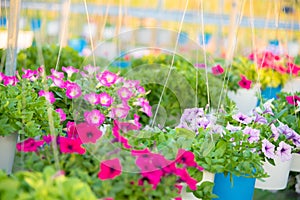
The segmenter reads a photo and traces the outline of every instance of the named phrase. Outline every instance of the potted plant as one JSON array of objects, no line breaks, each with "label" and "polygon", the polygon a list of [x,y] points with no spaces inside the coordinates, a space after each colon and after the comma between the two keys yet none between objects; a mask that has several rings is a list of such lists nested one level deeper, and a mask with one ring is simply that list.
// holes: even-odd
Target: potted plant
[{"label": "potted plant", "polygon": [[[14,159],[15,147],[17,140],[19,134],[22,138],[39,136],[51,133],[54,134],[61,130],[61,126],[58,115],[51,107],[48,103],[45,98],[38,95],[39,90],[36,89],[36,85],[42,82],[42,78],[38,79],[41,75],[37,70],[33,74],[25,73],[21,77],[20,75],[14,76],[7,76],[0,72],[0,97],[1,101],[0,106],[0,136],[1,148],[0,152],[1,162],[1,169],[5,169],[7,173],[11,173],[11,169]],[[53,120],[47,120],[51,114]]]}]

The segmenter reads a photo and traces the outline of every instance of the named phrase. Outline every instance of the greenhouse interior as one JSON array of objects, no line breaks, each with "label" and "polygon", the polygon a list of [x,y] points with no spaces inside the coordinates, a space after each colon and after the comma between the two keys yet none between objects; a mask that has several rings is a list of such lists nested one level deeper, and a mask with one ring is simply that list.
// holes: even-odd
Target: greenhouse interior
[{"label": "greenhouse interior", "polygon": [[300,200],[300,0],[155,0],[149,1],[129,0],[0,0],[0,200],[184,200]]}]

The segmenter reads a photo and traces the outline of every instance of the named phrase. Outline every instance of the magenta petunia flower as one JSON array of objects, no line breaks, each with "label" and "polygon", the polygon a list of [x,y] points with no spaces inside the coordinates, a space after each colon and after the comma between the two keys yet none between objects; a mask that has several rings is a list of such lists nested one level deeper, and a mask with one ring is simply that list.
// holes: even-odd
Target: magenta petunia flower
[{"label": "magenta petunia flower", "polygon": [[4,73],[0,72],[0,82],[2,82],[5,77],[6,77]]},{"label": "magenta petunia flower", "polygon": [[78,135],[83,144],[88,143],[96,143],[98,139],[102,136],[102,132],[94,125],[91,125],[87,123],[81,123],[77,125],[76,126],[76,130],[77,128]]},{"label": "magenta petunia flower", "polygon": [[292,105],[298,106],[298,105],[300,101],[300,97],[296,95],[292,96],[287,96],[286,99],[287,102]]},{"label": "magenta petunia flower", "polygon": [[139,181],[139,185],[143,185],[143,182],[146,181],[150,184],[151,184],[153,189],[156,189],[157,185],[160,183],[161,179],[162,175],[163,177],[163,172],[160,170],[156,170],[154,171],[141,173],[142,175],[142,177]]},{"label": "magenta petunia flower", "polygon": [[64,78],[64,73],[63,72],[59,72],[54,69],[51,69],[51,74],[57,78],[62,79]]},{"label": "magenta petunia flower", "polygon": [[116,107],[111,109],[112,118],[119,118],[123,119],[126,118],[130,110],[130,108],[126,107]]},{"label": "magenta petunia flower", "polygon": [[114,158],[114,159],[102,161],[100,164],[100,172],[98,174],[98,178],[101,180],[113,179],[118,176],[121,175],[122,169],[122,167],[119,159],[118,158]]},{"label": "magenta petunia flower", "polygon": [[292,159],[292,155],[291,153],[292,147],[288,144],[287,144],[283,141],[282,140],[279,144],[279,146],[277,148],[276,154],[280,157],[282,162],[287,161],[291,159]]},{"label": "magenta petunia flower", "polygon": [[98,95],[99,94],[94,93],[90,93],[85,95],[84,94],[84,99],[88,102],[93,105],[96,105],[100,103],[100,101]]},{"label": "magenta petunia flower", "polygon": [[81,146],[82,144],[81,139],[77,138],[76,139],[64,137],[60,137],[59,140],[60,151],[65,154],[69,154],[74,153],[83,154],[87,151]]},{"label": "magenta petunia flower", "polygon": [[29,138],[27,139],[22,142],[16,144],[16,147],[18,151],[23,152],[37,152],[38,148],[42,146],[45,142],[42,140],[36,141],[32,138]]},{"label": "magenta petunia flower", "polygon": [[97,78],[102,85],[109,87],[115,83],[117,81],[118,77],[117,75],[109,71],[105,71],[102,73],[97,75]]},{"label": "magenta petunia flower", "polygon": [[93,111],[88,111],[84,112],[84,117],[87,123],[91,124],[92,125],[100,126],[105,120],[105,115],[103,114],[98,110],[91,110]]},{"label": "magenta petunia flower", "polygon": [[51,92],[47,92],[43,90],[40,90],[38,94],[40,95],[38,96],[42,96],[45,97],[48,102],[52,104],[57,100],[54,98],[54,94]]},{"label": "magenta petunia flower", "polygon": [[118,95],[122,101],[128,101],[133,95],[133,94],[128,88],[124,87],[120,88],[117,92]]},{"label": "magenta petunia flower", "polygon": [[121,135],[120,135],[119,131],[120,131],[118,126],[117,125],[118,123],[115,119],[114,124],[114,125],[112,129],[112,132],[115,137],[117,141],[117,142],[122,143],[124,147],[128,149],[131,148],[131,145],[129,145],[128,140],[124,137]]},{"label": "magenta petunia flower", "polygon": [[152,116],[152,108],[149,103],[149,101],[148,101],[144,98],[138,98],[138,101],[133,104],[141,106],[141,108],[142,112],[143,112],[150,117]]},{"label": "magenta petunia flower", "polygon": [[19,81],[16,76],[4,76],[3,79],[3,83],[5,86],[10,85],[15,86]]},{"label": "magenta petunia flower", "polygon": [[275,145],[268,141],[267,139],[263,139],[262,142],[262,151],[266,157],[270,159],[274,159],[275,155]]},{"label": "magenta petunia flower", "polygon": [[247,127],[244,128],[243,132],[244,134],[248,134],[249,136],[248,141],[251,143],[260,141],[259,140],[260,132],[261,131],[257,129],[253,129],[253,128],[247,126]]},{"label": "magenta petunia flower", "polygon": [[192,190],[196,190],[197,188],[197,180],[193,179],[188,173],[187,169],[186,168],[180,169],[182,168],[177,168],[175,174],[180,177],[181,181],[185,182],[189,187]]},{"label": "magenta petunia flower", "polygon": [[66,125],[67,131],[67,137],[70,138],[79,138],[78,132],[76,128],[76,123],[74,122],[68,121]]},{"label": "magenta petunia flower", "polygon": [[212,73],[215,75],[220,75],[224,73],[224,69],[220,66],[222,65],[217,64],[219,65],[217,65],[213,67],[212,68]]},{"label": "magenta petunia flower", "polygon": [[65,88],[66,86],[66,84],[63,80],[52,75],[50,76],[47,77],[47,78],[52,80],[53,81],[53,85],[60,88]]},{"label": "magenta petunia flower", "polygon": [[44,135],[43,137],[43,141],[47,143],[48,144],[49,144],[53,141],[54,137],[55,136],[48,134],[50,135]]},{"label": "magenta petunia flower", "polygon": [[66,96],[70,99],[72,99],[77,98],[81,96],[81,90],[80,86],[75,83],[71,84],[70,84],[66,86]]},{"label": "magenta petunia flower", "polygon": [[105,92],[103,92],[98,95],[99,103],[103,106],[107,107],[111,106],[112,102],[113,104],[113,99],[110,95]]},{"label": "magenta petunia flower", "polygon": [[22,69],[22,70],[24,73],[22,76],[23,79],[29,79],[30,81],[34,81],[38,79],[39,75],[38,76],[38,71],[36,70],[26,69]]},{"label": "magenta petunia flower", "polygon": [[241,79],[238,83],[241,88],[250,89],[251,87],[251,85],[252,81],[247,79],[244,75],[241,75]]},{"label": "magenta petunia flower", "polygon": [[252,122],[252,118],[247,116],[248,115],[245,115],[240,112],[234,115],[232,115],[232,118],[239,122],[247,125],[248,124]]},{"label": "magenta petunia flower", "polygon": [[157,170],[157,167],[156,169],[152,162],[152,154],[145,154],[142,156],[138,156],[135,163],[136,163],[137,167],[140,169],[141,173],[151,172]]},{"label": "magenta petunia flower", "polygon": [[182,164],[183,164],[187,166],[191,166],[189,167],[193,166],[193,167],[197,166],[197,162],[196,164],[194,157],[195,158],[193,153],[189,151],[187,151],[183,149],[179,149],[176,157],[176,162]]},{"label": "magenta petunia flower", "polygon": [[59,115],[60,116],[60,120],[61,122],[66,120],[66,114],[63,109],[59,108],[55,110]]},{"label": "magenta petunia flower", "polygon": [[62,71],[66,72],[68,77],[71,77],[72,75],[72,74],[80,72],[79,71],[79,70],[71,66],[67,66],[69,67],[62,67]]}]

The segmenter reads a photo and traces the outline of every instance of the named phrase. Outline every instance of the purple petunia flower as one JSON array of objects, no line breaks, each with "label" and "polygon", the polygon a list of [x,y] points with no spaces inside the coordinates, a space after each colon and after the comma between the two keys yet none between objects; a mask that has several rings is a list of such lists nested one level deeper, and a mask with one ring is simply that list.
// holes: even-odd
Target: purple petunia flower
[{"label": "purple petunia flower", "polygon": [[272,137],[274,138],[274,141],[278,141],[277,140],[279,136],[279,134],[278,130],[274,124],[271,124]]},{"label": "purple petunia flower", "polygon": [[265,109],[262,114],[267,114],[274,115],[274,114],[271,107],[272,103],[272,101],[275,99],[271,99],[269,100],[263,104],[263,106]]},{"label": "purple petunia flower", "polygon": [[242,129],[242,127],[238,126],[234,126],[228,123],[226,127],[226,129],[233,133],[234,132],[236,132]]},{"label": "purple petunia flower", "polygon": [[262,151],[267,158],[274,159],[275,155],[275,145],[274,145],[266,139],[263,139],[262,144]]},{"label": "purple petunia flower", "polygon": [[293,136],[293,134],[294,130],[290,128],[285,124],[283,124],[283,123],[279,121],[279,125],[277,129],[278,129],[279,133],[283,134],[285,135],[287,139],[291,139]]},{"label": "purple petunia flower", "polygon": [[260,115],[256,112],[254,112],[255,116],[254,122],[260,124],[267,124],[268,123],[266,118]]},{"label": "purple petunia flower", "polygon": [[281,141],[279,144],[279,146],[277,148],[276,154],[280,157],[282,162],[290,160],[292,157],[291,151],[292,147],[284,142],[285,141]]},{"label": "purple petunia flower", "polygon": [[252,122],[252,118],[247,116],[248,115],[245,115],[240,112],[232,116],[232,118],[239,122],[244,124],[248,124]]},{"label": "purple petunia flower", "polygon": [[247,126],[243,131],[244,134],[246,134],[250,135],[248,139],[248,140],[250,143],[257,142],[259,139],[260,134],[260,130],[254,129],[250,127]]}]

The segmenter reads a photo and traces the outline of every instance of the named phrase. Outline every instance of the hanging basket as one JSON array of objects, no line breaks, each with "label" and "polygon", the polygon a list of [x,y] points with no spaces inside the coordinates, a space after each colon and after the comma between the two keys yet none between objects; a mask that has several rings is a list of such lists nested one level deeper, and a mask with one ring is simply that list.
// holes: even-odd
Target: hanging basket
[{"label": "hanging basket", "polygon": [[223,173],[217,173],[215,176],[214,182],[215,184],[213,190],[213,194],[215,194],[219,197],[215,199],[218,200],[252,200],[253,195],[254,193],[255,178],[250,178],[243,176],[238,176],[232,175],[232,180],[233,182],[230,181],[230,175],[229,173],[226,177]]},{"label": "hanging basket", "polygon": [[293,153],[292,156],[292,160],[291,164],[290,171],[299,172],[300,172],[300,154],[298,153]]},{"label": "hanging basket", "polygon": [[0,169],[6,171],[7,174],[11,174],[14,161],[16,145],[17,141],[18,134],[14,133],[11,134],[7,136],[0,136]]},{"label": "hanging basket", "polygon": [[268,190],[278,190],[285,189],[287,185],[288,181],[289,173],[291,165],[292,160],[282,162],[278,156],[276,156],[274,160],[275,162],[275,166],[267,162],[265,162],[263,167],[265,172],[270,176],[270,177],[263,179],[265,181],[258,180],[256,181],[255,188],[263,189]]}]

